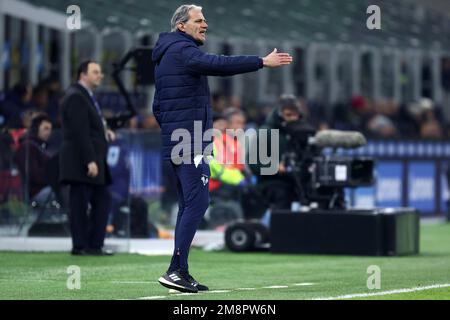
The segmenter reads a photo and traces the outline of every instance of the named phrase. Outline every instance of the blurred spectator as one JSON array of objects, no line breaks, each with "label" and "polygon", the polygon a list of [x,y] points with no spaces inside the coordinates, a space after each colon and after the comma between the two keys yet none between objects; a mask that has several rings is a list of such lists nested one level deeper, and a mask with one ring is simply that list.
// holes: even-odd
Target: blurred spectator
[{"label": "blurred spectator", "polygon": [[63,92],[61,84],[58,79],[54,77],[51,77],[44,81],[46,85],[48,94],[48,105],[47,112],[54,125],[60,123],[60,107],[62,100],[64,92]]},{"label": "blurred spectator", "polygon": [[20,128],[23,126],[22,121],[22,116],[24,112],[30,108],[30,104],[32,97],[32,88],[30,84],[26,84],[18,83],[13,87],[12,91],[8,93],[2,107],[4,116],[6,120],[6,126],[10,128]]},{"label": "blurred spectator", "polygon": [[442,71],[441,76],[442,74],[441,83],[443,87],[443,88],[446,92],[450,92],[450,59],[448,58],[443,60]]},{"label": "blurred spectator", "polygon": [[32,120],[39,115],[48,115],[44,112],[40,111],[36,109],[29,109],[25,111],[22,116],[22,128],[29,129],[32,125]]},{"label": "blurred spectator", "polygon": [[349,115],[349,119],[350,125],[352,130],[363,131],[368,127],[367,125],[369,120],[372,116],[372,112],[370,104],[364,97],[360,96],[354,96],[351,100],[350,105],[351,107]]},{"label": "blurred spectator", "polygon": [[13,140],[11,136],[8,132],[8,131],[4,129],[0,129],[0,171],[7,170],[9,170],[11,167],[13,156],[13,151],[12,146],[14,141]]},{"label": "blurred spectator", "polygon": [[256,129],[260,124],[258,121],[259,118],[262,113],[262,107],[260,107],[260,108],[254,105],[250,105],[245,108],[246,112],[247,116],[248,114],[247,121],[247,128],[254,128]]},{"label": "blurred spectator", "polygon": [[[232,137],[227,141],[226,146],[228,155],[233,155],[232,162],[234,167],[242,171],[245,169],[245,146],[242,146],[236,137]],[[246,116],[242,110],[231,107],[224,110],[223,115],[227,122],[227,129],[234,130],[245,130],[246,124]]]},{"label": "blurred spectator", "polygon": [[393,138],[397,136],[397,131],[393,121],[387,116],[381,114],[377,114],[370,119],[367,125],[368,133],[371,137],[375,138],[379,138],[386,139]]},{"label": "blurred spectator", "polygon": [[[320,99],[316,99],[308,101],[302,97],[298,97],[299,107],[300,112],[303,120],[307,120],[309,124],[316,128],[325,127],[329,127],[328,121],[333,119],[327,119],[326,117],[328,113],[327,111],[331,106],[324,103]],[[346,125],[349,126],[349,122],[347,120]],[[349,114],[348,110],[346,113]]]},{"label": "blurred spectator", "polygon": [[447,108],[443,108],[443,114],[446,123],[450,123],[450,59],[448,58],[447,58],[443,60],[443,63],[441,77],[441,82],[443,90],[444,98],[444,103],[446,107]]},{"label": "blurred spectator", "polygon": [[[317,100],[315,101],[308,102],[305,98],[301,97],[297,97],[298,102],[298,106],[300,113],[302,121],[306,121],[318,130],[322,130],[329,129],[330,126],[325,116],[327,114],[326,109],[328,106]],[[348,114],[348,112],[345,113]]]},{"label": "blurred spectator", "polygon": [[28,134],[24,138],[19,148],[16,153],[15,159],[24,181],[28,181],[28,190],[30,198],[43,204],[51,192],[47,175],[47,167],[50,156],[47,151],[47,141],[49,140],[52,130],[52,125],[51,120],[46,114],[41,114],[33,118]]},{"label": "blurred spectator", "polygon": [[158,124],[154,115],[146,114],[139,114],[139,115],[132,117],[129,121],[128,119],[127,128],[133,130],[159,130],[160,128]]},{"label": "blurred spectator", "polygon": [[244,130],[246,125],[246,117],[244,113],[244,112],[237,108],[233,107],[228,107],[230,108],[225,109],[223,114],[227,122],[227,129],[237,130],[240,129]]},{"label": "blurred spectator", "polygon": [[237,109],[241,109],[242,107],[242,101],[240,97],[238,96],[231,96],[229,100],[229,107],[235,108]]},{"label": "blurred spectator", "polygon": [[438,120],[437,120],[432,100],[423,97],[420,101],[421,110],[422,110],[421,116],[420,137],[426,139],[439,139],[443,137],[443,134],[441,126]]},{"label": "blurred spectator", "polygon": [[[229,123],[223,115],[215,113],[213,117],[213,126],[216,130],[213,138],[214,154],[213,152],[214,158],[210,162],[211,175],[209,185],[209,190],[212,192],[217,191],[221,197],[225,193],[235,193],[227,186],[236,186],[240,184],[246,179],[242,172],[244,168],[243,164],[234,163],[237,159],[235,142],[233,138],[226,134],[226,129],[229,128]],[[236,116],[236,118],[240,118],[242,116]]]},{"label": "blurred spectator", "polygon": [[[233,108],[228,110],[232,122],[226,120],[225,115],[213,113],[213,126],[215,130],[213,140],[213,159],[210,159],[209,164],[211,174],[209,182],[209,189],[211,196],[212,209],[209,214],[208,221],[208,227],[223,228],[225,224],[237,219],[242,219],[244,216],[244,205],[249,203],[249,184],[251,173],[246,170],[244,163],[238,162],[239,157],[238,152],[245,152],[245,150],[241,149],[236,138],[232,136],[230,132],[226,133],[228,128],[243,129],[245,125],[245,118],[240,110]],[[246,210],[246,217],[250,218],[254,211],[252,207],[250,210]],[[244,160],[244,153],[241,160]]]},{"label": "blurred spectator", "polygon": [[13,139],[12,137],[5,128],[0,129],[0,204],[12,199],[23,200],[22,184],[21,177],[15,172],[18,170],[11,170],[15,167],[14,164]]},{"label": "blurred spectator", "polygon": [[398,136],[398,132],[395,123],[396,118],[397,120],[398,109],[395,103],[388,101],[379,101],[374,103],[374,113],[367,122],[366,125],[367,134],[372,137],[385,139],[394,138]]},{"label": "blurred spectator", "polygon": [[6,126],[6,118],[4,114],[3,107],[4,99],[4,95],[1,91],[0,94],[0,129]]},{"label": "blurred spectator", "polygon": [[346,130],[351,129],[350,122],[350,111],[348,105],[345,103],[337,103],[333,108],[332,122],[332,126],[334,129],[341,130]]},{"label": "blurred spectator", "polygon": [[260,106],[254,106],[247,109],[247,113],[248,115],[249,121],[254,121],[255,125],[258,127],[264,124],[265,120],[272,110],[272,106],[270,105],[264,105]]},{"label": "blurred spectator", "polygon": [[33,89],[33,93],[32,98],[31,105],[34,110],[42,112],[48,114],[49,100],[49,96],[48,92],[47,87],[44,83],[40,83]]},{"label": "blurred spectator", "polygon": [[23,112],[22,117],[22,121],[21,119],[22,124],[21,126],[15,129],[11,129],[10,132],[9,132],[12,138],[13,142],[12,147],[13,151],[17,151],[23,138],[27,133],[27,131],[32,125],[32,119],[33,119],[38,116],[44,114],[33,109],[27,109],[27,110]]},{"label": "blurred spectator", "polygon": [[157,122],[155,117],[152,115],[144,115],[142,118],[141,127],[142,129],[147,130],[159,130],[159,126]]},{"label": "blurred spectator", "polygon": [[217,92],[212,94],[211,104],[214,112],[221,113],[225,110],[226,106],[226,100],[224,96]]},{"label": "blurred spectator", "polygon": [[375,111],[388,117],[393,120],[397,119],[398,114],[399,110],[398,106],[394,101],[390,100],[384,100],[382,101],[377,102],[379,103],[375,103]]},{"label": "blurred spectator", "polygon": [[449,137],[450,139],[450,124],[446,124],[443,128],[444,136],[445,137],[448,139]]},{"label": "blurred spectator", "polygon": [[[108,187],[111,194],[111,211],[108,220],[107,233],[112,234],[121,235],[121,233],[128,234],[128,232],[123,230],[128,228],[123,217],[123,207],[128,205],[129,197],[129,190],[131,175],[130,166],[129,164],[130,150],[126,140],[118,133],[117,139],[113,142],[110,143],[109,147],[110,153],[116,155],[113,157],[109,157],[108,163],[111,173],[114,178],[113,183]],[[133,220],[134,216],[130,218]]]},{"label": "blurred spectator", "polygon": [[131,118],[130,118],[127,123],[126,126],[127,129],[130,129],[134,131],[138,129],[139,127],[139,116],[135,116]]},{"label": "blurred spectator", "polygon": [[228,123],[226,119],[223,114],[218,113],[214,112],[213,115],[213,128],[218,130],[221,134],[219,135],[221,136],[226,133],[225,132],[228,126]]},{"label": "blurred spectator", "polygon": [[398,130],[402,137],[415,138],[419,138],[420,128],[420,108],[416,108],[414,104],[405,105],[407,104],[403,104],[399,106],[398,117],[396,123]]},{"label": "blurred spectator", "polygon": [[[311,118],[312,117],[314,112],[311,111],[306,99],[304,97],[300,96],[298,96],[297,99],[299,103],[299,110],[303,117]],[[322,116],[323,119],[323,113],[321,116]],[[320,110],[320,107],[319,108]]]}]

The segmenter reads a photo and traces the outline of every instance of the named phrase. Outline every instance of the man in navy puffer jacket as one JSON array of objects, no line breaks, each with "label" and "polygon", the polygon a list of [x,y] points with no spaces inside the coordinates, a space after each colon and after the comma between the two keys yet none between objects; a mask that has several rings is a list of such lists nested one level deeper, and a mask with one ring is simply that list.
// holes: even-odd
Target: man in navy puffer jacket
[{"label": "man in navy puffer jacket", "polygon": [[[230,56],[205,54],[198,48],[206,39],[207,24],[200,7],[193,5],[182,5],[175,12],[171,21],[171,32],[161,33],[153,51],[152,58],[155,64],[155,73],[156,89],[153,106],[153,112],[161,128],[163,158],[172,162],[177,182],[179,209],[175,230],[175,244],[174,251],[168,271],[158,279],[163,286],[183,292],[193,293],[209,290],[206,286],[199,284],[188,272],[188,259],[189,249],[196,231],[209,204],[208,184],[210,173],[206,157],[204,156],[205,148],[211,143],[211,139],[203,139],[199,144],[194,138],[194,129],[200,126],[202,139],[204,132],[212,128],[212,114],[207,76],[227,76],[256,71],[264,67],[278,67],[292,63],[292,57],[286,53],[278,53],[276,49],[264,58],[256,56]],[[180,141],[174,133],[178,128],[190,133],[190,139]]]}]

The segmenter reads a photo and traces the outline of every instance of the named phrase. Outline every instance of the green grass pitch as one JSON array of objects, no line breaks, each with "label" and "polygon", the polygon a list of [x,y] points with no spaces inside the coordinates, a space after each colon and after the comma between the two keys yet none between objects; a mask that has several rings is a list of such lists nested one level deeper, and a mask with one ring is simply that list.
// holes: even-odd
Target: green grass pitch
[{"label": "green grass pitch", "polygon": [[[146,256],[127,254],[121,254],[111,257],[74,257],[66,253],[26,253],[0,252],[0,299],[136,299],[140,298],[153,299],[247,299],[279,299],[283,300],[302,299],[309,299],[366,293],[381,293],[382,295],[355,298],[360,299],[450,299],[450,286],[415,291],[418,287],[450,284],[450,223],[437,225],[421,225],[421,252],[419,256],[396,257],[373,257],[306,255],[284,255],[265,253],[234,254],[226,251],[220,252],[206,252],[196,249],[192,250],[190,258],[190,270],[198,280],[208,285],[213,292],[194,295],[183,295],[169,294],[167,289],[157,284],[157,278],[167,269],[169,256]],[[378,265],[381,270],[381,289],[369,290],[367,286],[367,268],[371,265]],[[81,288],[77,290],[68,290],[67,285],[68,274],[66,269],[72,265],[78,265],[81,271],[80,280]],[[415,288],[413,292],[408,292],[393,294],[382,294],[386,291]]]}]

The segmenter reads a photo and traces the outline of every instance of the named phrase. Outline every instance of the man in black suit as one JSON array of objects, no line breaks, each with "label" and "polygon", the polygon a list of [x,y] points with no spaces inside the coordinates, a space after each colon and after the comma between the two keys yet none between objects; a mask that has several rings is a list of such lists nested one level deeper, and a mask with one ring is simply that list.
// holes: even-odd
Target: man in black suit
[{"label": "man in black suit", "polygon": [[[62,119],[63,141],[60,153],[60,181],[70,185],[70,219],[72,239],[72,255],[109,255],[113,253],[103,249],[106,227],[111,204],[111,197],[107,187],[111,182],[111,177],[106,161],[108,146],[108,140],[114,140],[114,133],[107,129],[98,104],[92,91],[101,84],[103,77],[100,65],[90,60],[82,63],[77,72],[78,82],[69,87],[63,100],[62,107]],[[90,214],[87,213],[90,204]]]}]

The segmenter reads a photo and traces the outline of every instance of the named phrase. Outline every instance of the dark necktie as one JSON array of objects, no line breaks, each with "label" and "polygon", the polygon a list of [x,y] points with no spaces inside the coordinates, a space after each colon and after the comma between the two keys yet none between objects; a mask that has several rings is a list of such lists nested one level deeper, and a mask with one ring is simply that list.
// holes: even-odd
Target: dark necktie
[{"label": "dark necktie", "polygon": [[91,94],[91,98],[93,102],[100,117],[102,117],[100,106],[98,102],[93,94]]}]

